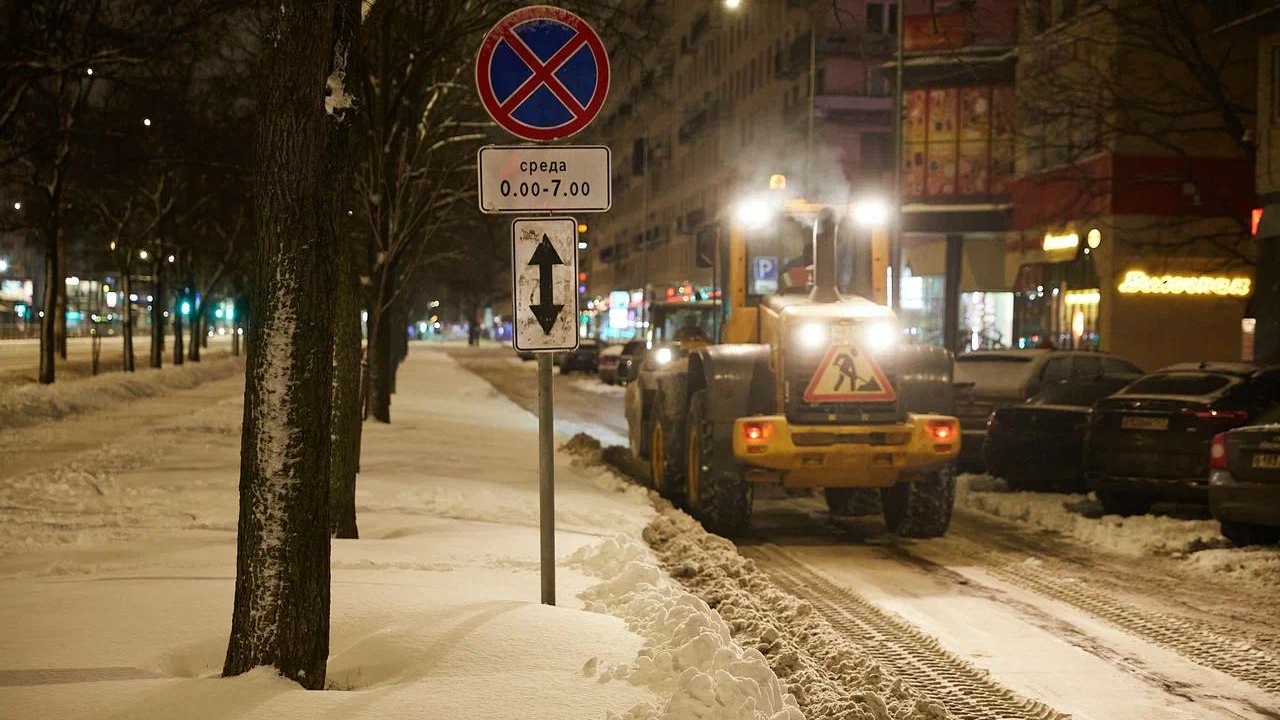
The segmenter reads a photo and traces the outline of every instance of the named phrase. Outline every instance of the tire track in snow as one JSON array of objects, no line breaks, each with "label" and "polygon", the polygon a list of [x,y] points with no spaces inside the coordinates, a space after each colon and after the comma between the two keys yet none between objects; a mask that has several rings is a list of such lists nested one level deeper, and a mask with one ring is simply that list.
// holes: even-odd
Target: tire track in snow
[{"label": "tire track in snow", "polygon": [[1042,703],[1021,696],[992,680],[987,673],[948,651],[935,639],[903,620],[878,608],[851,590],[836,585],[773,545],[740,547],[742,553],[756,562],[779,588],[811,603],[831,625],[861,646],[879,662],[919,692],[942,703],[950,716],[964,720],[988,720],[995,717],[1004,720],[1064,720],[1068,717]]}]

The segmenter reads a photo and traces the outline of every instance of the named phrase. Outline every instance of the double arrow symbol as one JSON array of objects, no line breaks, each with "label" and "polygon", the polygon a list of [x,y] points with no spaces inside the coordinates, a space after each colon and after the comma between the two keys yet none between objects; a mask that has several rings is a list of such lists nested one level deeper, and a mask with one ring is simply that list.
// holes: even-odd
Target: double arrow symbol
[{"label": "double arrow symbol", "polygon": [[552,271],[553,266],[564,264],[545,232],[527,264],[539,267],[539,303],[530,306],[534,315],[545,334],[550,334],[565,304],[553,304]]}]

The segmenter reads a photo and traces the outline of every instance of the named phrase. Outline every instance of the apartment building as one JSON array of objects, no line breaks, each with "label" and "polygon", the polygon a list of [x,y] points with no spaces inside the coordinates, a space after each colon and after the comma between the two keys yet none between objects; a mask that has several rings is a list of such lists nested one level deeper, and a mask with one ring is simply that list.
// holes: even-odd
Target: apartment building
[{"label": "apartment building", "polygon": [[643,323],[646,302],[707,299],[716,294],[709,259],[697,253],[738,197],[766,188],[772,176],[781,175],[804,194],[842,195],[890,188],[893,158],[892,87],[880,66],[895,51],[897,4],[870,0],[749,0],[683,3],[664,0],[653,5],[662,16],[663,36],[629,69],[621,61],[606,111],[593,129],[594,139],[613,148],[613,211],[588,220],[580,256],[582,333],[612,339],[631,337]]},{"label": "apartment building", "polygon": [[1257,81],[1256,41],[1223,36],[1215,28],[1248,8],[1248,3],[1160,3],[1143,0],[1038,0],[1025,6],[1020,18],[1016,82],[1017,134],[1016,176],[1009,185],[1012,232],[1006,244],[1004,274],[1014,293],[1014,346],[1028,346],[1047,341],[1056,346],[1109,350],[1149,369],[1187,360],[1240,360],[1247,351],[1254,254],[1247,223],[1255,199],[1251,140]]},{"label": "apartment building", "polygon": [[1222,35],[1247,41],[1256,35],[1257,51],[1257,91],[1255,141],[1255,178],[1258,200],[1251,213],[1250,226],[1257,254],[1255,284],[1250,310],[1244,321],[1246,356],[1251,355],[1262,361],[1280,362],[1280,1],[1257,2],[1218,30]]}]

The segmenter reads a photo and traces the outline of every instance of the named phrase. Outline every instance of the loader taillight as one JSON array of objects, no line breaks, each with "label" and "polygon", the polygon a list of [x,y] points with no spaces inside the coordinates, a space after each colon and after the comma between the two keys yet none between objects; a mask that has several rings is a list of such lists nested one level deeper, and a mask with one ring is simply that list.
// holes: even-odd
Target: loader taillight
[{"label": "loader taillight", "polygon": [[929,421],[926,425],[926,431],[929,437],[938,442],[947,442],[953,440],[958,433],[957,429],[954,423],[950,421],[940,420],[936,421]]},{"label": "loader taillight", "polygon": [[774,427],[772,422],[762,422],[750,421],[742,423],[742,430],[745,440],[749,442],[761,442],[766,441],[772,438],[774,434]]}]

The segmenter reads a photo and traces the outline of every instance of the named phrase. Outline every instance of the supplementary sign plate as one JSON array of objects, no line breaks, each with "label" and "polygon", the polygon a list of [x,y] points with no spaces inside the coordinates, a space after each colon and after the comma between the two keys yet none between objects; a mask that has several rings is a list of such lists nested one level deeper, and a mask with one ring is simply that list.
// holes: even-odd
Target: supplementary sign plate
[{"label": "supplementary sign plate", "polygon": [[571,217],[517,218],[512,225],[513,259],[513,296],[514,318],[513,345],[517,351],[542,352],[573,350],[578,346],[577,319],[577,220]]},{"label": "supplementary sign plate", "polygon": [[812,403],[823,402],[888,402],[896,399],[896,394],[884,373],[871,356],[854,344],[831,345],[803,394],[804,401]]},{"label": "supplementary sign plate", "polygon": [[607,146],[484,146],[478,151],[479,203],[481,211],[487,213],[534,212],[605,212],[611,208],[611,153]]}]

